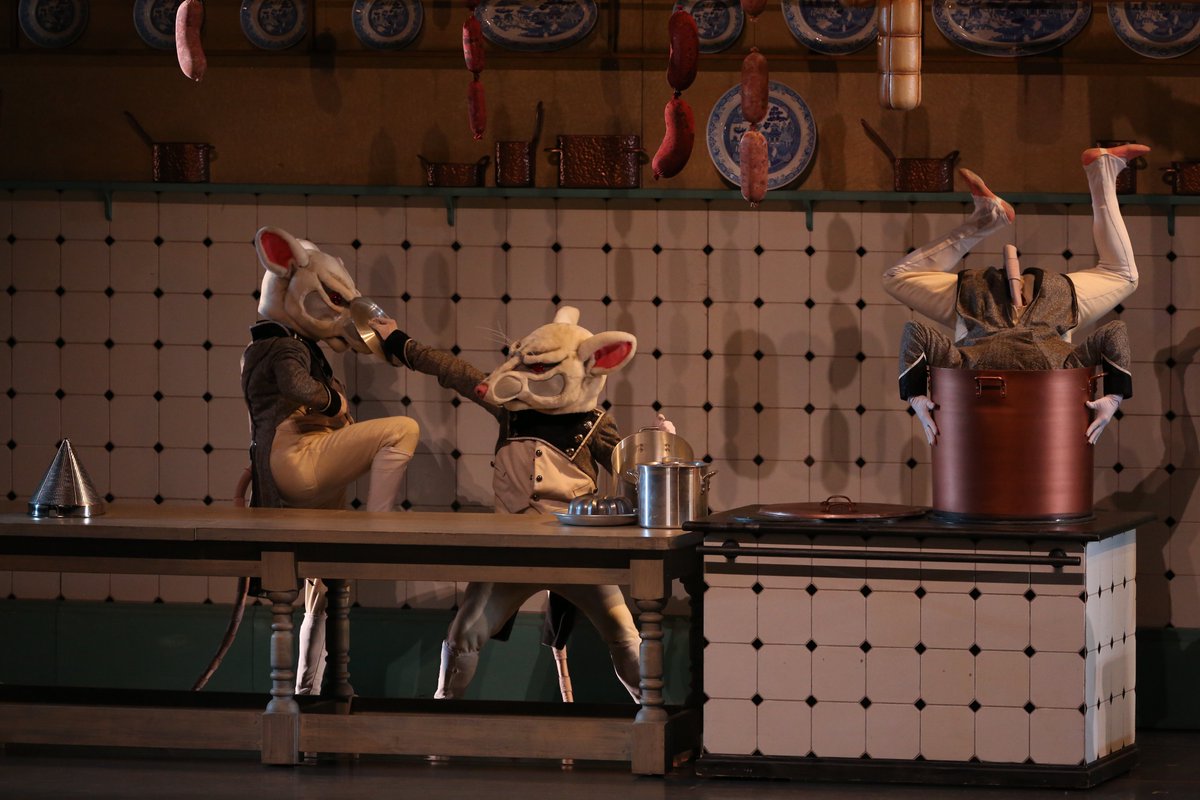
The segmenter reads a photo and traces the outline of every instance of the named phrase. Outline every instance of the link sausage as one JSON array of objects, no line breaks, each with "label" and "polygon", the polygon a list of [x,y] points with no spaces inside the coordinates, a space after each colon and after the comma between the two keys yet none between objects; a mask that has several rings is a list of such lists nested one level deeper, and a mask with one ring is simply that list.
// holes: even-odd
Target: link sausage
[{"label": "link sausage", "polygon": [[741,5],[743,12],[753,20],[759,16],[765,8],[766,4],[766,0],[741,0]]},{"label": "link sausage", "polygon": [[486,60],[485,56],[483,36],[481,26],[477,18],[472,14],[464,22],[462,32],[462,41],[464,58],[467,69],[476,75],[484,69]]},{"label": "link sausage", "polygon": [[879,15],[878,59],[880,102],[883,107],[901,110],[912,110],[919,106],[921,99],[921,73],[922,7],[921,0],[881,0]]},{"label": "link sausage", "polygon": [[764,135],[755,128],[750,128],[741,137],[739,147],[739,160],[742,196],[755,208],[764,199],[767,189],[769,165],[767,141]]},{"label": "link sausage", "polygon": [[696,76],[699,53],[699,39],[698,28],[694,18],[688,11],[680,9],[672,13],[668,23],[670,49],[667,76],[668,83],[677,93],[689,88]]},{"label": "link sausage", "polygon": [[468,91],[468,117],[470,127],[474,140],[482,140],[486,126],[486,107],[484,89],[478,78],[473,78],[469,84]]},{"label": "link sausage", "polygon": [[185,0],[177,9],[175,24],[175,42],[178,63],[184,75],[194,81],[201,81],[205,74],[207,64],[205,54],[202,47],[200,35],[204,14],[204,8],[201,0]]},{"label": "link sausage", "polygon": [[678,174],[689,160],[694,144],[694,116],[691,108],[678,94],[665,105],[664,116],[666,127],[664,138],[652,160],[653,177],[656,181],[659,177],[670,178]]},{"label": "link sausage", "polygon": [[752,124],[761,122],[766,116],[769,100],[769,76],[766,58],[757,49],[752,47],[750,52],[743,61],[741,73],[740,98],[743,119]]}]

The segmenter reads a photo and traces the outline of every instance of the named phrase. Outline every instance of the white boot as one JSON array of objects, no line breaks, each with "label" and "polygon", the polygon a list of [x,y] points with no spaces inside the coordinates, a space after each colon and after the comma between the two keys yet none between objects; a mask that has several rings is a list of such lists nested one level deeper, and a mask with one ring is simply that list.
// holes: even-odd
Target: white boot
[{"label": "white boot", "polygon": [[299,647],[296,677],[295,695],[319,694],[324,673],[326,657],[325,641],[326,615],[323,611],[313,612],[306,611],[299,631]]},{"label": "white boot", "polygon": [[478,665],[479,652],[466,652],[459,650],[447,641],[442,642],[440,671],[438,686],[434,699],[462,699]]},{"label": "white boot", "polygon": [[372,461],[366,505],[366,511],[391,511],[395,509],[397,496],[409,462],[413,454],[393,447],[385,447],[377,452]]}]

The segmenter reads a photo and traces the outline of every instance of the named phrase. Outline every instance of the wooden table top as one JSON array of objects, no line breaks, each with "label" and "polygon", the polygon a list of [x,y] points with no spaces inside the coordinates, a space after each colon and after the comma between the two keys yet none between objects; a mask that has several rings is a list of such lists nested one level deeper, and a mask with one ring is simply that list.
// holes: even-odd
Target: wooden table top
[{"label": "wooden table top", "polygon": [[420,545],[429,546],[586,549],[649,551],[668,551],[688,548],[701,543],[704,534],[676,529],[648,529],[633,525],[611,526],[567,526],[551,515],[456,512],[370,512],[343,510],[287,509],[250,509],[221,506],[110,504],[103,515],[87,518],[31,518],[24,503],[0,504],[0,537],[27,537],[216,542],[256,542],[321,544]]}]

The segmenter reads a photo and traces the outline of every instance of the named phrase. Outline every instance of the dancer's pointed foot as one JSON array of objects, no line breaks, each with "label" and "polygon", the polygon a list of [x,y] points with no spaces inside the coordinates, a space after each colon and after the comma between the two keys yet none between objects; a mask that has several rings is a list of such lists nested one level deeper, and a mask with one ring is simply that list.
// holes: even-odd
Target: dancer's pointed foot
[{"label": "dancer's pointed foot", "polygon": [[999,202],[1010,224],[1015,218],[1015,211],[1012,206],[990,190],[979,176],[966,168],[959,168],[958,172],[967,185],[970,192],[973,196],[992,198]]},{"label": "dancer's pointed foot", "polygon": [[1085,149],[1082,154],[1082,165],[1086,167],[1102,155],[1106,153],[1116,156],[1128,162],[1146,154],[1151,150],[1148,146],[1136,143],[1131,143],[1108,148],[1096,147]]}]

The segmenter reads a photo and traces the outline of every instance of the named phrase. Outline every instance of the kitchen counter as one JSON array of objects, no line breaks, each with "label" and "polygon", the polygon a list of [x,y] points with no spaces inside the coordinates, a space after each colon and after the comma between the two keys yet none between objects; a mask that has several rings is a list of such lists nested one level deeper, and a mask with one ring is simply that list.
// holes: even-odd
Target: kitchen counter
[{"label": "kitchen counter", "polygon": [[[94,518],[32,518],[13,504],[0,514],[0,570],[258,577],[272,602],[271,698],[265,709],[251,698],[174,692],[51,691],[7,686],[0,694],[0,743],[14,742],[197,749],[259,749],[265,764],[296,764],[302,752],[627,760],[637,774],[664,774],[675,755],[696,749],[699,726],[697,709],[664,707],[662,611],[674,578],[681,579],[699,610],[698,533],[634,527],[568,527],[549,516],[419,512],[378,514],[342,511],[117,505]],[[350,683],[350,615],[348,579],[502,581],[622,585],[634,601],[641,635],[641,705],[611,707],[559,704],[390,701],[357,698]],[[300,704],[294,696],[293,606],[301,580],[322,577],[329,587],[329,696]]]},{"label": "kitchen counter", "polygon": [[705,536],[705,691],[703,751],[696,768],[703,775],[1086,788],[1134,766],[1136,527],[1154,518],[1148,513],[1097,511],[1093,519],[1065,523],[951,522],[926,515],[910,519],[846,521],[778,520],[762,517],[757,506],[748,506],[684,524]]}]

